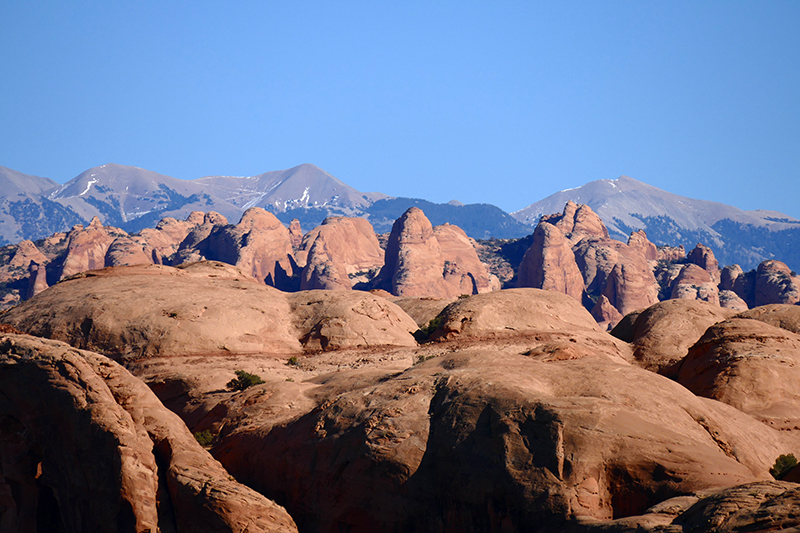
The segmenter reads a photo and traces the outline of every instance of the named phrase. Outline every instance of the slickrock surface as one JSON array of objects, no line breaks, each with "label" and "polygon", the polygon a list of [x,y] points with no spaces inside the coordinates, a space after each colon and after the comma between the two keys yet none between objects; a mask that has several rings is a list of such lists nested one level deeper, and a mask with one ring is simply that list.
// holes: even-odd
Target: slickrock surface
[{"label": "slickrock surface", "polygon": [[284,509],[230,478],[224,468],[200,447],[179,417],[165,408],[147,386],[116,363],[98,354],[76,350],[63,343],[18,335],[0,336],[0,425],[2,429],[0,491],[4,509],[2,516],[4,531],[191,532],[297,531],[296,526]]},{"label": "slickrock surface", "polygon": [[715,399],[733,406],[777,428],[796,430],[800,428],[800,335],[758,320],[743,318],[732,318],[710,327],[695,345],[690,348],[680,367],[677,380],[697,395]]},{"label": "slickrock surface", "polygon": [[154,255],[153,251],[142,238],[138,237],[124,236],[120,236],[113,240],[108,249],[105,256],[104,266],[117,266],[143,264],[152,264],[156,262]]},{"label": "slickrock surface", "polygon": [[[640,514],[659,501],[694,491],[768,479],[767,470],[778,454],[796,444],[796,439],[769,428],[726,405],[696,397],[675,382],[632,366],[588,355],[578,360],[556,361],[515,353],[496,344],[486,350],[476,346],[447,351],[402,372],[343,371],[305,380],[306,397],[318,398],[316,407],[287,421],[287,404],[302,409],[294,382],[281,389],[267,383],[242,394],[245,398],[227,404],[225,421],[213,453],[237,478],[284,505],[303,529],[314,531],[349,529],[364,531],[476,531],[507,530],[563,531],[571,517],[616,518]],[[419,355],[431,354],[433,346],[416,350]]]},{"label": "slickrock surface", "polygon": [[392,298],[391,300],[415,321],[420,328],[427,326],[446,306],[455,300],[447,298],[434,298],[422,297],[420,298]]},{"label": "slickrock surface", "polygon": [[785,329],[794,333],[800,334],[800,306],[784,304],[769,304],[745,311],[735,316],[738,318],[746,318],[758,320],[764,322],[773,326]]},{"label": "slickrock surface", "polygon": [[91,349],[125,360],[162,355],[264,353],[284,354],[359,346],[390,344],[417,346],[412,334],[417,328],[416,323],[397,306],[383,298],[360,291],[309,291],[286,293],[259,283],[236,267],[218,262],[200,262],[177,268],[155,265],[126,266],[92,271],[62,282],[3,315],[3,321],[31,334],[62,340],[80,348]]},{"label": "slickrock surface", "polygon": [[540,222],[534,231],[533,243],[526,253],[519,268],[518,287],[529,287],[560,292],[568,295],[580,302],[582,298],[584,287],[584,281],[577,263],[569,241],[560,229],[547,222]]},{"label": "slickrock surface", "polygon": [[634,355],[638,364],[646,369],[673,377],[677,376],[677,366],[687,354],[690,347],[701,338],[709,327],[732,316],[734,312],[706,302],[689,300],[671,300],[660,302],[631,317],[631,321],[622,321],[610,334],[632,344]]},{"label": "slickrock surface", "polygon": [[300,341],[307,351],[326,351],[358,347],[368,347],[385,345],[402,346],[417,346],[412,334],[417,328],[416,323],[401,308],[381,297],[359,291],[350,292],[336,291],[302,291],[287,295],[296,330],[301,333]]}]

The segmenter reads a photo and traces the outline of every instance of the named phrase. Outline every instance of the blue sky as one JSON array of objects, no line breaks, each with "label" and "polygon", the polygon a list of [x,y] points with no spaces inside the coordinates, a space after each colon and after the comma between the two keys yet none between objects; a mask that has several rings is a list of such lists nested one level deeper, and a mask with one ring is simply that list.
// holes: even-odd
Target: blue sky
[{"label": "blue sky", "polygon": [[0,165],[63,182],[91,167],[110,162],[137,166],[183,179],[219,174],[250,175],[312,162],[359,190],[440,201],[489,202],[511,212],[559,190],[624,174],[680,195],[723,202],[745,209],[775,209],[800,218],[800,2],[567,1],[563,2],[356,2],[62,1],[4,0],[0,4]]}]

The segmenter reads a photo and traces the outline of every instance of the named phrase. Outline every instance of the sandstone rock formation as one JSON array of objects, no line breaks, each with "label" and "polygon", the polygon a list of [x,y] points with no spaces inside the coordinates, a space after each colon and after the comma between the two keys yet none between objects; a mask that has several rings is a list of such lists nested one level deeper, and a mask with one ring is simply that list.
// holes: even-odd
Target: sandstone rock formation
[{"label": "sandstone rock formation", "polygon": [[391,301],[397,305],[416,322],[420,328],[428,326],[448,304],[452,303],[455,300],[448,298],[435,298],[425,297],[415,298],[410,297],[406,298],[391,298]]},{"label": "sandstone rock formation", "polygon": [[103,226],[98,218],[94,217],[89,225],[85,228],[79,225],[74,227],[68,234],[68,250],[61,269],[60,280],[88,270],[100,269],[105,266],[105,257],[109,247],[117,236],[127,235],[122,230]]},{"label": "sandstone rock formation", "polygon": [[686,254],[685,249],[683,245],[679,245],[678,247],[666,246],[660,246],[657,248],[658,254],[657,260],[662,261],[680,261],[686,258]]},{"label": "sandstone rock formation", "polygon": [[[285,395],[253,393],[228,411],[225,420],[259,420],[234,426],[226,423],[213,453],[240,480],[283,503],[304,530],[437,531],[566,531],[573,516],[604,520],[640,514],[653,505],[674,496],[764,479],[776,455],[797,441],[789,435],[773,430],[728,406],[695,397],[680,385],[650,372],[589,355],[576,360],[555,361],[472,346],[431,359],[398,373],[369,374],[346,370],[318,378],[308,393],[325,401],[290,423],[273,424],[262,417],[290,399]],[[252,453],[248,450],[270,450],[274,453]],[[723,450],[736,450],[735,458]]]},{"label": "sandstone rock formation", "polygon": [[779,327],[800,335],[800,306],[784,304],[770,304],[747,310],[735,316],[738,318],[745,318],[759,320],[772,326]]},{"label": "sandstone rock formation", "polygon": [[166,217],[160,220],[155,228],[146,228],[140,231],[139,236],[146,246],[153,251],[153,264],[173,264],[174,257],[178,250],[180,245],[188,235],[192,229],[204,223],[205,217],[204,213],[194,210],[185,220],[181,221],[171,217]]},{"label": "sandstone rock formation", "polygon": [[234,266],[216,262],[201,262],[175,268],[158,265],[142,265],[102,269],[62,282],[3,315],[3,321],[31,334],[65,341],[77,347],[91,349],[125,360],[162,355],[261,353],[290,354],[309,350],[369,347],[385,344],[417,346],[412,334],[417,328],[416,323],[398,307],[384,299],[365,292],[329,292],[313,291],[288,294],[258,283]]},{"label": "sandstone rock formation", "polygon": [[698,243],[695,248],[690,251],[687,255],[687,259],[692,263],[694,263],[713,275],[718,272],[719,268],[718,262],[715,257],[713,251],[708,247],[700,243]]},{"label": "sandstone rock formation", "polygon": [[719,303],[721,307],[737,311],[746,311],[748,307],[746,302],[734,292],[729,290],[719,290]]},{"label": "sandstone rock formation", "polygon": [[240,532],[245,531],[296,531],[296,526],[284,509],[232,479],[218,462],[200,447],[181,420],[162,405],[148,387],[121,367],[101,355],[75,350],[62,343],[17,335],[0,336],[0,460],[0,490],[3,506],[2,520],[4,531],[152,531]]},{"label": "sandstone rock formation", "polygon": [[584,236],[594,236],[602,238],[609,238],[609,234],[607,229],[598,215],[587,205],[578,205],[571,201],[567,201],[563,213],[542,216],[541,220],[549,223],[555,226],[574,243]]},{"label": "sandstone rock formation", "polygon": [[412,334],[417,328],[416,323],[397,306],[383,298],[364,292],[320,291],[302,291],[287,296],[297,331],[301,332],[300,341],[307,351],[327,351],[358,347],[369,347],[385,345],[404,346],[417,346]]},{"label": "sandstone rock formation", "polygon": [[534,232],[532,245],[525,254],[519,269],[518,287],[529,287],[559,292],[569,295],[578,301],[582,300],[584,285],[582,277],[569,242],[561,230],[547,222],[540,222]]},{"label": "sandstone rock formation", "polygon": [[639,250],[648,261],[654,261],[659,259],[658,249],[655,244],[649,241],[644,230],[638,230],[633,232],[632,232],[627,242],[627,245],[632,248]]},{"label": "sandstone rock formation", "polygon": [[448,283],[459,286],[459,294],[477,294],[499,289],[498,282],[491,280],[487,269],[481,262],[471,240],[462,229],[457,226],[446,223],[432,228],[439,244],[442,256],[447,266],[448,263],[459,270],[459,279],[449,279],[447,269],[445,269],[445,279]]},{"label": "sandstone rock formation", "polygon": [[473,294],[482,290],[483,280],[488,278],[485,268],[477,259],[477,253],[469,257],[465,264],[458,263],[458,258],[467,252],[462,244],[457,242],[460,237],[455,227],[439,230],[446,240],[444,253],[431,224],[420,209],[412,206],[394,224],[387,245],[385,256],[385,263],[375,281],[374,286],[388,291],[397,296],[406,297],[426,296],[431,297],[454,297],[464,294]]},{"label": "sandstone rock formation", "polygon": [[384,263],[384,254],[371,225],[367,220],[361,218],[329,217],[319,226],[310,231],[304,238],[298,257],[298,263],[305,263],[301,276],[300,290],[317,289],[350,289],[354,283],[366,284],[375,277]]},{"label": "sandstone rock formation", "polygon": [[800,280],[783,262],[775,260],[769,260],[761,263],[757,269],[755,279],[755,291],[754,306],[760,306],[770,304],[794,304],[800,302]]},{"label": "sandstone rock formation", "polygon": [[29,277],[30,275],[29,287],[25,299],[29,299],[48,288],[46,268],[44,266],[31,261],[29,265]]},{"label": "sandstone rock formation", "polygon": [[197,262],[206,259],[209,252],[209,244],[208,239],[212,232],[216,226],[224,226],[228,224],[227,218],[217,212],[211,211],[204,214],[202,223],[194,226],[179,245],[171,265],[178,266],[185,263]]},{"label": "sandstone rock formation", "polygon": [[9,267],[23,269],[27,270],[32,262],[43,265],[50,261],[35,245],[31,240],[23,240],[18,244],[14,253],[8,264]]},{"label": "sandstone rock formation", "polygon": [[294,269],[291,257],[293,252],[289,231],[274,215],[261,208],[254,207],[247,210],[237,225],[216,225],[208,236],[205,254],[206,258],[227,263],[237,266],[249,275],[262,282],[268,279],[275,280],[279,271],[284,275],[291,277]]},{"label": "sandstone rock formation", "polygon": [[671,299],[680,299],[699,300],[719,305],[719,292],[717,284],[712,278],[711,274],[706,270],[695,264],[686,264],[681,269],[678,275],[672,283],[672,288],[670,296]]},{"label": "sandstone rock formation", "polygon": [[596,321],[601,329],[606,330],[611,330],[624,316],[614,307],[606,296],[601,295],[591,311],[592,316]]},{"label": "sandstone rock formation", "polygon": [[655,304],[632,317],[632,321],[623,321],[613,330],[611,334],[633,345],[633,353],[637,363],[645,369],[672,377],[677,376],[678,367],[692,345],[699,340],[709,327],[730,317],[734,312],[703,301],[689,300],[670,300]]},{"label": "sandstone rock formation", "polygon": [[800,429],[800,346],[800,335],[758,320],[743,318],[732,318],[710,327],[695,345],[691,347],[680,368],[677,380],[697,395],[715,399],[733,406],[777,428],[796,430]]},{"label": "sandstone rock formation", "polygon": [[129,236],[122,236],[116,238],[110,245],[106,254],[104,262],[104,266],[118,266],[142,264],[151,264],[155,263],[153,250],[143,242],[143,239]]},{"label": "sandstone rock formation", "polygon": [[303,237],[303,232],[299,220],[295,218],[291,221],[289,227],[290,239],[294,252],[298,251],[301,245]]}]

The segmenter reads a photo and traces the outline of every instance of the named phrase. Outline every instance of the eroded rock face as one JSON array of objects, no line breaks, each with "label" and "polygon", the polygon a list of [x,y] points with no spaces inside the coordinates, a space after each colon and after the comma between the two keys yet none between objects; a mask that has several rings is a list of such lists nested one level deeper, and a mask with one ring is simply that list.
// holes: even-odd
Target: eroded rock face
[{"label": "eroded rock face", "polygon": [[770,325],[790,331],[800,335],[800,306],[784,304],[771,304],[758,307],[751,310],[747,310],[737,315],[736,318],[747,318],[761,321]]},{"label": "eroded rock face", "polygon": [[420,209],[412,207],[395,221],[387,245],[384,265],[374,283],[374,287],[386,290],[399,297],[456,297],[462,294],[472,294],[488,289],[486,270],[477,258],[474,248],[468,253],[459,228],[452,226],[436,230],[442,235],[445,242],[443,249],[429,221]]},{"label": "eroded rock face", "polygon": [[177,268],[158,265],[117,267],[94,271],[78,278],[62,282],[4,315],[2,320],[28,333],[65,341],[77,347],[93,349],[126,361],[144,357],[199,354],[213,355],[253,353],[294,354],[310,351],[395,344],[402,346],[417,346],[412,334],[418,327],[400,308],[380,297],[359,291],[309,291],[286,293],[259,283],[236,267],[219,262],[200,262]]},{"label": "eroded rock face", "polygon": [[227,218],[219,213],[212,211],[203,214],[203,221],[192,228],[181,242],[171,264],[178,267],[182,264],[200,261],[207,259],[209,252],[209,237],[216,226],[224,226],[228,224]]},{"label": "eroded rock face", "polygon": [[599,328],[610,331],[623,317],[623,316],[611,303],[606,296],[601,295],[591,312],[592,316],[597,321]]},{"label": "eroded rock face", "polygon": [[116,237],[110,245],[106,254],[105,259],[104,266],[117,266],[143,264],[154,264],[154,258],[153,250],[141,238],[126,236]]},{"label": "eroded rock face", "polygon": [[140,231],[139,236],[153,253],[153,264],[173,264],[174,257],[178,250],[180,245],[195,227],[204,223],[204,213],[196,211],[191,213],[184,222],[171,217],[165,217],[153,228],[146,228]]},{"label": "eroded rock face", "polygon": [[122,230],[103,226],[97,217],[94,217],[91,222],[85,229],[79,225],[69,232],[68,237],[69,241],[67,253],[61,271],[60,280],[85,271],[104,268],[107,251],[116,237],[126,235]]},{"label": "eroded rock face", "polygon": [[659,259],[658,249],[655,244],[649,241],[644,230],[638,230],[633,232],[632,232],[628,240],[627,245],[632,248],[639,250],[648,261],[654,261]]},{"label": "eroded rock face", "polygon": [[292,247],[295,252],[300,248],[303,238],[303,234],[301,226],[299,220],[295,218],[290,223],[289,227],[290,239]]},{"label": "eroded rock face", "polygon": [[719,268],[718,262],[715,257],[713,251],[708,247],[700,243],[698,243],[695,248],[690,251],[687,255],[687,259],[691,262],[699,266],[708,272],[713,274],[718,272]]},{"label": "eroded rock face", "polygon": [[681,269],[679,274],[672,283],[671,299],[701,300],[715,305],[719,305],[719,292],[717,284],[712,278],[711,274],[706,270],[695,264],[686,264]]},{"label": "eroded rock face", "polygon": [[[289,424],[274,425],[266,421],[226,426],[213,453],[235,476],[285,505],[302,529],[317,531],[348,529],[379,531],[565,531],[572,516],[605,520],[634,515],[667,498],[696,491],[765,479],[776,454],[795,441],[724,404],[696,397],[675,382],[632,366],[588,355],[577,360],[547,361],[537,356],[503,353],[474,346],[436,357],[399,373],[340,372],[316,379],[308,394],[326,400]],[[254,392],[227,414],[228,419],[251,420],[287,401],[288,397]],[[247,453],[268,448],[275,453]],[[736,459],[725,453],[736,448]]]},{"label": "eroded rock face", "polygon": [[578,301],[582,300],[584,285],[582,276],[569,242],[562,232],[555,226],[547,222],[540,222],[534,232],[533,243],[525,254],[519,269],[519,286],[556,291],[570,296]]},{"label": "eroded rock face", "polygon": [[49,260],[35,245],[31,240],[23,240],[18,244],[13,256],[9,262],[9,266],[22,269],[28,269],[31,263],[34,262],[40,265],[46,264]]},{"label": "eroded rock face", "polygon": [[607,229],[598,215],[587,205],[578,205],[571,201],[568,201],[562,214],[545,215],[540,219],[555,226],[574,243],[586,236],[594,236],[602,238],[609,238],[609,234]]},{"label": "eroded rock face", "polygon": [[383,345],[406,346],[417,346],[412,334],[417,328],[416,323],[399,307],[383,298],[365,292],[319,291],[303,291],[287,295],[297,330],[301,333],[300,341],[307,351],[326,351],[360,347],[371,347]]},{"label": "eroded rock face", "polygon": [[800,429],[800,346],[800,335],[757,320],[742,318],[732,318],[710,327],[695,345],[691,347],[680,368],[677,380],[697,395],[715,399],[733,406],[775,427],[782,429]]},{"label": "eroded rock face", "polygon": [[756,271],[755,284],[755,307],[770,304],[794,304],[800,302],[800,281],[796,275],[792,275],[792,271],[783,262],[775,260],[769,260],[761,263]]},{"label": "eroded rock face", "polygon": [[35,262],[30,262],[29,267],[29,277],[30,275],[29,287],[25,299],[29,299],[47,289],[49,285],[48,285],[46,277],[46,270],[44,265],[40,265]]},{"label": "eroded rock face", "polygon": [[384,263],[384,254],[370,223],[363,218],[329,217],[319,226],[311,231],[305,236],[302,246],[306,256],[304,268],[301,275],[300,290],[317,289],[351,289],[353,282],[366,284],[376,275]]},{"label": "eroded rock face", "polygon": [[746,311],[748,308],[747,303],[734,292],[729,290],[719,290],[719,302],[721,307],[737,311]]},{"label": "eroded rock face", "polygon": [[289,231],[274,215],[261,208],[254,207],[247,210],[237,225],[216,225],[207,238],[207,250],[205,254],[208,259],[220,261],[237,266],[249,275],[262,282],[272,280],[274,284],[278,271],[289,277],[295,272],[291,257],[293,252]]},{"label": "eroded rock face", "polygon": [[728,290],[733,292],[743,300],[744,300],[749,307],[755,306],[755,272],[751,271],[746,274],[739,265],[729,265],[722,269],[720,277],[720,282],[719,286],[720,290]]},{"label": "eroded rock face", "polygon": [[686,258],[686,254],[685,249],[683,245],[679,245],[678,247],[666,246],[661,246],[657,247],[658,255],[657,259],[660,261],[662,260],[671,262],[674,261],[680,261]]},{"label": "eroded rock face", "polygon": [[102,355],[76,350],[62,343],[17,335],[0,336],[0,460],[0,491],[4,496],[3,527],[10,531],[61,531],[134,532],[158,531],[239,532],[245,530],[272,531],[296,531],[296,526],[285,510],[254,491],[232,480],[222,466],[200,447],[181,420],[163,406],[145,384]]},{"label": "eroded rock face", "polygon": [[638,364],[648,370],[672,377],[677,377],[678,367],[692,345],[699,340],[709,327],[730,317],[734,312],[706,302],[691,300],[668,300],[654,305],[631,317],[632,321],[623,321],[613,330],[611,334],[633,345],[633,353]]}]

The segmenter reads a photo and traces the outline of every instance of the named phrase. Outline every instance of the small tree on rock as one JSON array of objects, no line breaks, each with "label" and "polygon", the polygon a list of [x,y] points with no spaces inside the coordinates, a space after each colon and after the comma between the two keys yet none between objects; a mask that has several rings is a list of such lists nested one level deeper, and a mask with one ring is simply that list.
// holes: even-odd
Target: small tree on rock
[{"label": "small tree on rock", "polygon": [[227,388],[234,391],[242,391],[254,385],[265,383],[260,376],[241,370],[236,370],[234,374],[238,377],[227,383]]}]

